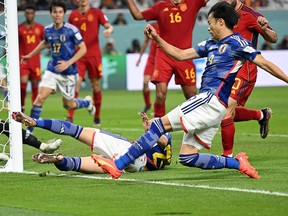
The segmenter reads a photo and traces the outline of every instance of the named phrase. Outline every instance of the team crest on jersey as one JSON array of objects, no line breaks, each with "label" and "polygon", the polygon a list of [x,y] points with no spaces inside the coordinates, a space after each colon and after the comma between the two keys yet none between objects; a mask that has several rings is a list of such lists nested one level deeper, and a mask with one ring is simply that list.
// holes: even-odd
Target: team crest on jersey
[{"label": "team crest on jersey", "polygon": [[220,54],[224,53],[226,50],[228,46],[227,44],[222,44],[219,48],[218,50]]},{"label": "team crest on jersey", "polygon": [[63,34],[61,34],[60,37],[60,41],[62,42],[66,41],[66,36]]},{"label": "team crest on jersey", "polygon": [[34,32],[35,32],[36,35],[40,35],[41,31],[39,28],[35,28]]},{"label": "team crest on jersey", "polygon": [[180,10],[184,12],[185,11],[187,10],[187,4],[185,3],[181,4],[180,5]]},{"label": "team crest on jersey", "polygon": [[78,17],[76,17],[72,20],[74,21],[78,21],[79,20]]},{"label": "team crest on jersey", "polygon": [[90,20],[90,22],[94,20],[94,18],[93,14],[89,14],[87,18],[89,22]]},{"label": "team crest on jersey", "polygon": [[169,9],[167,7],[162,10],[164,11],[169,11]]}]

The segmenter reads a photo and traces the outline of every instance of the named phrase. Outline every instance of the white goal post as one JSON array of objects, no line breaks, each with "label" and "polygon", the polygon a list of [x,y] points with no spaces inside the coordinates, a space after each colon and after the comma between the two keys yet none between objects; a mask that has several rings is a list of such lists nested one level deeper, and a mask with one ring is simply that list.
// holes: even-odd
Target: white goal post
[{"label": "white goal post", "polygon": [[5,144],[11,146],[3,149],[0,153],[9,155],[9,159],[6,164],[0,167],[0,172],[23,172],[23,158],[22,135],[22,126],[18,123],[11,119],[12,111],[21,111],[20,96],[20,78],[19,59],[18,36],[18,25],[17,4],[17,0],[4,0],[4,11],[0,13],[5,16],[5,22],[3,26],[5,31],[5,45],[3,46],[7,53],[7,65],[6,63],[7,71],[7,79],[8,101],[8,113],[6,109],[1,109],[2,115],[1,115],[2,119],[5,111],[7,112],[5,121],[9,122],[10,134],[9,141]]}]

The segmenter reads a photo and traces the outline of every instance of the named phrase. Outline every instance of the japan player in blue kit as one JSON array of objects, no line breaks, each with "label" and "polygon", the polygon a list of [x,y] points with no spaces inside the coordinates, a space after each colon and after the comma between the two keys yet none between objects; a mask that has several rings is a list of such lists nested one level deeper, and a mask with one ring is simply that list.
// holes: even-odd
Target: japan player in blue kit
[{"label": "japan player in blue kit", "polygon": [[198,44],[196,47],[183,50],[177,48],[169,44],[162,39],[151,25],[146,26],[145,33],[152,39],[168,54],[177,60],[195,59],[196,58],[207,57],[207,63],[202,78],[201,86],[198,94],[177,107],[164,116],[153,121],[149,130],[133,143],[127,152],[117,159],[113,161],[98,156],[93,160],[106,172],[115,179],[121,176],[123,168],[129,164],[136,158],[150,149],[157,141],[161,135],[167,132],[184,130],[184,134],[181,148],[178,160],[182,165],[190,167],[197,167],[203,169],[223,169],[221,168],[235,169],[242,173],[247,175],[252,178],[260,178],[255,168],[251,166],[245,153],[241,152],[233,158],[218,156],[211,154],[202,154],[198,152],[204,148],[210,149],[212,140],[216,133],[223,117],[225,115],[228,99],[238,71],[245,61],[248,60],[254,63],[274,76],[288,83],[288,76],[279,68],[271,62],[263,58],[259,51],[255,50],[249,41],[242,38],[239,33],[233,34],[232,29],[238,23],[239,15],[232,6],[225,2],[220,2],[213,5],[208,13],[208,30],[212,38]]},{"label": "japan player in blue kit", "polygon": [[[12,116],[15,121],[22,123],[30,127],[39,127],[61,135],[68,135],[88,146],[95,154],[85,157],[69,157],[65,156],[61,153],[48,154],[44,153],[39,153],[32,156],[33,161],[43,164],[48,163],[54,163],[57,169],[64,171],[74,171],[93,174],[98,173],[103,173],[103,170],[98,165],[94,163],[93,157],[99,154],[109,159],[117,158],[128,150],[132,143],[127,139],[119,135],[110,133],[106,131],[94,128],[84,127],[66,121],[54,119],[46,119],[36,120],[20,112],[13,112]],[[151,171],[163,169],[167,165],[171,164],[172,150],[172,137],[170,133],[165,133],[160,138],[155,145],[153,145],[151,149],[137,158],[131,166],[131,164],[125,167],[125,171],[130,172]],[[145,131],[149,129],[151,122],[146,114],[142,113],[142,124]]]},{"label": "japan player in blue kit", "polygon": [[[87,108],[88,112],[93,116],[95,112],[95,108],[91,99],[88,95],[85,99],[74,98],[75,90],[78,74],[78,70],[75,62],[81,58],[86,52],[86,46],[78,29],[73,25],[64,22],[64,17],[66,10],[65,2],[53,0],[50,5],[50,13],[53,20],[52,24],[46,26],[44,32],[45,39],[32,51],[28,55],[22,56],[22,62],[24,63],[33,56],[46,48],[50,49],[52,58],[48,63],[47,68],[40,84],[39,92],[33,104],[30,115],[33,119],[39,119],[42,112],[42,106],[49,95],[56,92],[57,87],[61,90],[63,105],[65,109],[70,110],[83,108]],[[32,132],[32,127],[27,129]]]}]

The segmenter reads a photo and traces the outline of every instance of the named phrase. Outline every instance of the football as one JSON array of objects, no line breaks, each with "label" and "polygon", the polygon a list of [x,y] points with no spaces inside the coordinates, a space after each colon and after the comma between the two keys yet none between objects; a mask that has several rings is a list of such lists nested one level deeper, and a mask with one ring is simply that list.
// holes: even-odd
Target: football
[{"label": "football", "polygon": [[128,166],[126,167],[125,171],[130,172],[141,172],[142,170],[145,166],[147,162],[147,159],[146,154],[144,154],[142,155],[136,159],[135,160],[135,161]]}]

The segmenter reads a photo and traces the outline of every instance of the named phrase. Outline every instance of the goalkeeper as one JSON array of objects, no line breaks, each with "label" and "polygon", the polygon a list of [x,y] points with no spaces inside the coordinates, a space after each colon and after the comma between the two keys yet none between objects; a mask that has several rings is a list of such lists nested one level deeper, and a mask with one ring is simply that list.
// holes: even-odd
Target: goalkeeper
[{"label": "goalkeeper", "polygon": [[[114,159],[126,152],[131,145],[131,142],[125,138],[118,135],[94,128],[82,127],[63,120],[47,119],[39,120],[35,120],[28,116],[20,112],[13,112],[12,116],[15,121],[23,123],[28,127],[39,127],[61,135],[69,135],[90,147],[90,148],[94,153],[99,154],[106,158]],[[163,168],[171,163],[172,151],[171,147],[172,145],[171,140],[172,138],[170,133],[162,135],[157,144],[149,151],[139,157],[125,169],[128,172],[135,172],[151,170],[158,170]],[[94,162],[94,154],[90,157],[69,157],[65,156],[61,153],[48,154],[42,153],[32,155],[32,160],[39,163],[53,163],[60,171],[73,171],[85,173],[104,173],[102,169]],[[143,112],[142,117],[142,122],[145,132],[150,128],[150,122],[147,115]]]}]

